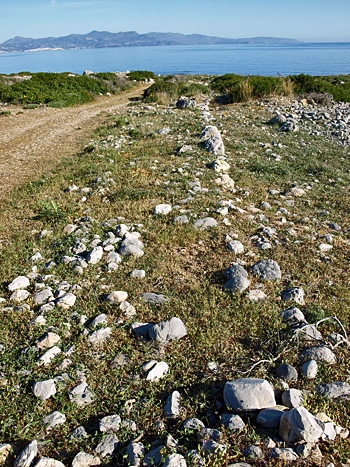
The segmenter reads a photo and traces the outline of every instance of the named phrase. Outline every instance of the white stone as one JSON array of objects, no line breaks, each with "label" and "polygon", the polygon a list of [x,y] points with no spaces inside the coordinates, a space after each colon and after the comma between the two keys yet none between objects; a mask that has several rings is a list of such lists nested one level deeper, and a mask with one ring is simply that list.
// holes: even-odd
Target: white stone
[{"label": "white stone", "polygon": [[154,382],[158,381],[164,377],[168,371],[169,367],[167,363],[166,363],[162,361],[160,362],[156,362],[152,367],[148,373],[146,379],[148,381]]},{"label": "white stone", "polygon": [[108,339],[111,335],[113,330],[109,327],[105,327],[107,328],[102,328],[95,331],[91,333],[88,337],[88,341],[92,344],[98,344],[102,343]]},{"label": "white stone", "polygon": [[153,212],[154,214],[159,215],[165,215],[169,214],[172,210],[172,206],[168,204],[160,204],[156,206],[155,205]]},{"label": "white stone", "polygon": [[69,397],[71,401],[75,403],[79,406],[87,405],[93,402],[92,396],[93,398],[93,396],[91,392],[88,387],[88,385],[86,382],[82,382],[76,386],[69,391]]},{"label": "white stone", "polygon": [[46,332],[39,340],[36,344],[38,348],[43,350],[44,349],[52,347],[60,341],[60,336],[53,332]]},{"label": "white stone", "polygon": [[96,246],[96,247],[89,251],[89,252],[87,256],[87,262],[90,264],[96,264],[102,259],[103,255],[103,247],[101,246]]},{"label": "white stone", "polygon": [[74,458],[72,462],[72,467],[93,467],[101,464],[99,457],[83,452],[79,452]]},{"label": "white stone", "polygon": [[333,250],[333,246],[329,244],[323,243],[321,243],[318,247],[318,249],[322,252],[327,252],[331,250],[332,248]]},{"label": "white stone", "polygon": [[162,465],[162,467],[186,467],[187,465],[185,458],[181,455],[177,453],[173,453],[168,456],[165,461]]},{"label": "white stone", "polygon": [[178,391],[174,391],[173,393],[169,395],[167,399],[163,410],[164,412],[164,416],[169,419],[174,419],[178,417],[181,411],[181,396],[179,392]]},{"label": "white stone", "polygon": [[50,380],[46,380],[35,382],[32,389],[33,393],[36,397],[43,399],[41,400],[45,400],[47,399],[56,393],[56,390],[55,383],[53,379],[48,379]]},{"label": "white stone", "polygon": [[24,448],[16,458],[13,465],[15,467],[31,467],[32,464],[38,452],[37,441],[33,440]]},{"label": "white stone", "polygon": [[187,335],[187,330],[182,320],[176,317],[172,317],[170,320],[164,321],[154,325],[149,331],[149,335],[150,339],[155,340],[162,343],[167,343],[172,340],[178,340]]},{"label": "white stone", "polygon": [[20,289],[26,289],[30,284],[30,283],[29,279],[25,276],[17,276],[8,286],[8,290],[11,292],[13,292]]},{"label": "white stone", "polygon": [[14,291],[10,297],[10,301],[14,302],[15,303],[21,303],[21,302],[26,300],[30,295],[30,293],[26,290],[22,289],[18,289]]},{"label": "white stone", "polygon": [[94,450],[103,458],[113,455],[113,454],[118,447],[119,443],[118,439],[115,433],[108,433],[104,438],[97,446]]},{"label": "white stone", "polygon": [[237,240],[231,240],[233,241],[228,242],[227,246],[228,250],[236,254],[239,254],[244,253],[244,248],[243,244],[239,241]]},{"label": "white stone", "polygon": [[69,293],[67,293],[63,295],[63,296],[56,300],[56,305],[64,309],[68,309],[74,306],[76,299],[77,298],[75,294]]},{"label": "white stone", "polygon": [[228,408],[234,411],[257,410],[276,406],[275,396],[273,388],[266,380],[254,378],[244,378],[226,382],[224,389],[224,399]]},{"label": "white stone", "polygon": [[65,467],[65,465],[61,462],[52,458],[42,457],[35,465],[34,467]]},{"label": "white stone", "polygon": [[300,440],[308,442],[317,442],[323,433],[323,430],[317,422],[314,416],[303,407],[295,408],[288,411],[283,414],[280,422],[279,433],[284,442],[293,443]]},{"label": "white stone", "polygon": [[103,417],[100,421],[99,424],[99,430],[104,433],[107,432],[116,432],[119,430],[121,423],[121,418],[119,415],[115,414],[116,415],[111,415]]},{"label": "white stone", "polygon": [[303,402],[304,399],[302,391],[301,391],[297,389],[290,389],[285,391],[284,391],[282,395],[282,401],[285,406],[289,408],[296,408],[301,406]]},{"label": "white stone", "polygon": [[59,347],[55,346],[53,346],[44,353],[38,360],[38,364],[42,364],[46,365],[50,363],[55,357],[61,353],[61,349]]},{"label": "white stone", "polygon": [[65,423],[66,419],[65,415],[62,413],[58,411],[54,411],[47,416],[43,419],[43,425],[44,423],[46,429],[48,430],[58,425]]},{"label": "white stone", "polygon": [[128,296],[128,293],[124,291],[113,291],[106,297],[106,301],[112,305],[117,304],[119,304],[127,300]]}]

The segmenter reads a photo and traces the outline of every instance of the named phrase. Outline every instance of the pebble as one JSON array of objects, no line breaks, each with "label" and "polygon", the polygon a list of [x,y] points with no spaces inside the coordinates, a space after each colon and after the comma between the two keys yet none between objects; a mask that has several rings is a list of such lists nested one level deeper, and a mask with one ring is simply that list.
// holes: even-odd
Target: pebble
[{"label": "pebble", "polygon": [[60,336],[57,334],[53,332],[47,332],[40,338],[36,344],[37,347],[42,350],[48,348],[52,347],[60,341]]},{"label": "pebble", "polygon": [[56,305],[65,310],[70,308],[73,307],[76,301],[76,295],[72,293],[65,293],[65,294],[56,300]]},{"label": "pebble", "polygon": [[165,215],[169,214],[172,210],[172,206],[168,204],[160,204],[156,206],[155,205],[153,212],[156,215]]},{"label": "pebble", "polygon": [[72,467],[93,467],[101,464],[100,458],[84,452],[79,452],[74,458],[72,462]]},{"label": "pebble", "polygon": [[283,290],[281,294],[282,300],[285,301],[293,301],[296,303],[300,305],[304,305],[305,304],[304,299],[304,291],[302,287],[291,287],[291,288]]},{"label": "pebble", "polygon": [[53,359],[58,355],[61,353],[61,349],[59,347],[55,346],[53,346],[44,353],[37,361],[38,364],[49,365]]},{"label": "pebble", "polygon": [[89,343],[94,344],[100,344],[106,341],[110,337],[112,333],[112,329],[109,327],[105,327],[107,328],[102,328],[95,331],[90,334],[89,333],[88,339]]},{"label": "pebble", "polygon": [[203,230],[215,227],[219,224],[217,222],[214,218],[210,217],[206,217],[206,218],[199,219],[194,222],[194,227],[199,229]]},{"label": "pebble", "polygon": [[91,391],[89,390],[88,385],[86,382],[82,382],[76,386],[69,391],[69,399],[77,405],[82,406],[90,404],[93,402],[93,395]]},{"label": "pebble", "polygon": [[276,375],[278,378],[282,378],[286,381],[297,381],[298,377],[298,373],[296,369],[292,366],[288,364],[282,364],[277,368]]},{"label": "pebble", "polygon": [[175,419],[180,415],[181,409],[181,396],[179,392],[178,391],[174,391],[173,393],[169,395],[167,399],[163,410],[165,418],[170,419]]},{"label": "pebble", "polygon": [[318,365],[316,361],[314,360],[309,360],[305,362],[304,362],[302,366],[301,367],[301,372],[304,377],[308,379],[312,379],[316,378],[318,371]]},{"label": "pebble", "polygon": [[146,378],[147,381],[154,382],[158,381],[163,378],[166,374],[168,372],[169,368],[168,364],[162,361],[160,362],[152,361],[147,363],[145,368],[145,364],[143,367],[143,370],[148,372]]},{"label": "pebble", "polygon": [[142,279],[146,277],[146,272],[143,270],[134,269],[131,273],[131,277],[137,279]]}]

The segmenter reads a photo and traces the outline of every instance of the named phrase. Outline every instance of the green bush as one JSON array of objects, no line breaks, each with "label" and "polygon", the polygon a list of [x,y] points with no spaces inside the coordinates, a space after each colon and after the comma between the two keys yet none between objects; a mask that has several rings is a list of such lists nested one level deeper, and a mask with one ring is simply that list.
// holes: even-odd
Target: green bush
[{"label": "green bush", "polygon": [[72,75],[68,73],[46,73],[40,72],[31,75],[31,79],[11,84],[7,84],[5,79],[0,79],[0,101],[21,105],[44,104],[54,107],[69,106],[86,103],[93,100],[97,95],[109,93],[116,93],[122,89],[125,89],[130,81],[125,77],[120,77],[113,73],[99,73],[89,76]]},{"label": "green bush", "polygon": [[150,79],[155,77],[155,75],[154,73],[150,71],[141,70],[137,70],[135,71],[131,71],[128,75],[129,79],[132,80],[139,81],[143,81],[146,79]]}]

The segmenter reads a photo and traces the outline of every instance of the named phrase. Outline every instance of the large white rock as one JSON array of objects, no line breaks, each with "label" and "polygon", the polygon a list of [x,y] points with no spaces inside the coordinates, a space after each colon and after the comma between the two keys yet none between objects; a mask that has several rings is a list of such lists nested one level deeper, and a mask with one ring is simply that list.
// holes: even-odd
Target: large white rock
[{"label": "large white rock", "polygon": [[54,411],[48,415],[43,419],[43,424],[47,430],[49,430],[58,425],[65,423],[66,419],[65,415],[62,413],[58,411]]},{"label": "large white rock", "polygon": [[18,276],[8,285],[8,289],[10,292],[14,292],[16,290],[22,289],[26,289],[30,284],[30,283],[29,279],[25,276]]},{"label": "large white rock", "polygon": [[53,346],[60,341],[60,336],[53,332],[47,332],[42,336],[36,344],[37,347],[42,350]]},{"label": "large white rock", "polygon": [[162,465],[162,467],[185,467],[187,466],[185,458],[181,455],[177,453],[173,453],[168,456],[165,461]]},{"label": "large white rock", "polygon": [[169,367],[167,363],[166,363],[162,361],[160,362],[155,362],[154,366],[151,368],[147,375],[146,380],[153,382],[155,382],[161,379],[165,376],[168,371]]},{"label": "large white rock", "polygon": [[76,299],[76,295],[75,295],[71,293],[66,293],[56,301],[57,306],[58,306],[64,309],[68,309],[74,306]]},{"label": "large white rock", "polygon": [[244,378],[226,382],[224,389],[224,399],[228,408],[234,411],[257,410],[276,406],[275,396],[273,388],[266,380],[254,378]]},{"label": "large white rock", "polygon": [[126,301],[128,297],[128,293],[124,291],[113,291],[106,297],[106,301],[112,305],[117,304],[119,304]]},{"label": "large white rock", "polygon": [[42,364],[46,365],[50,363],[55,357],[61,353],[61,349],[58,347],[57,346],[53,346],[44,353],[38,360],[38,364]]},{"label": "large white rock", "polygon": [[303,407],[297,407],[299,408],[294,408],[284,413],[281,418],[279,430],[279,433],[284,442],[293,443],[300,440],[308,442],[317,442],[323,433],[323,430],[314,417],[308,410]]}]

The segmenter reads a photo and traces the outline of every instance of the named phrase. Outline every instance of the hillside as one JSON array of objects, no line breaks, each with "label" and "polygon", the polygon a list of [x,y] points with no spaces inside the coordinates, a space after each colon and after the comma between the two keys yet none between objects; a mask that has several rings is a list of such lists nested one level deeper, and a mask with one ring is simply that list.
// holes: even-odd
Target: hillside
[{"label": "hillside", "polygon": [[90,48],[123,47],[158,46],[191,45],[235,44],[269,44],[292,43],[298,42],[294,39],[266,37],[235,39],[208,36],[196,34],[187,35],[176,33],[160,33],[154,32],[143,34],[139,34],[133,31],[113,33],[104,31],[92,31],[87,34],[72,34],[62,37],[33,38],[15,37],[6,41],[0,45],[0,52],[16,52],[45,49],[85,49]]}]

